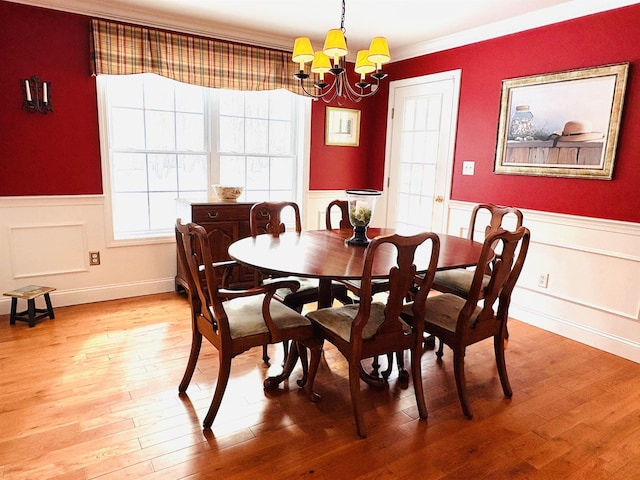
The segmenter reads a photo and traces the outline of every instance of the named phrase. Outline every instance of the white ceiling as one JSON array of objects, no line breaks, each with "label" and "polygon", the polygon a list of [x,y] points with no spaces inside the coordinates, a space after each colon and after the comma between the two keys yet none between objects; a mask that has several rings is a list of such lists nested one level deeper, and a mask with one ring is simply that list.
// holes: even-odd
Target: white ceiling
[{"label": "white ceiling", "polygon": [[[384,36],[388,38],[393,60],[414,56],[561,21],[572,18],[640,2],[640,0],[346,0],[345,29],[351,51],[367,47],[372,36]],[[328,29],[340,27],[342,9],[341,0],[9,0],[15,2],[171,29],[290,50],[295,36],[309,36],[315,48],[321,48],[325,33]]]}]

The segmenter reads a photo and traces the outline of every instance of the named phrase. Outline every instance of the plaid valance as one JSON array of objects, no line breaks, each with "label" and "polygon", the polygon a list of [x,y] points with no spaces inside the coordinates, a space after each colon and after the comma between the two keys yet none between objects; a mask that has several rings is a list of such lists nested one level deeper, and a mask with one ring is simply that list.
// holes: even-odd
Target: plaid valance
[{"label": "plaid valance", "polygon": [[291,61],[290,53],[266,48],[233,43],[103,20],[92,19],[92,46],[91,64],[93,74],[126,74],[153,73],[182,82],[213,88],[241,90],[270,90],[284,88],[298,94],[304,94],[293,75],[299,67]]}]

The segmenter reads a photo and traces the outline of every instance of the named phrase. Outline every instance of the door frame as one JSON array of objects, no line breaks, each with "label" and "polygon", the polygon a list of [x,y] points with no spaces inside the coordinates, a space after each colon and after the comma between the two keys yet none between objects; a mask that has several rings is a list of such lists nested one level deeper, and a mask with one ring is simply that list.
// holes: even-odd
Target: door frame
[{"label": "door frame", "polygon": [[393,132],[393,111],[396,93],[396,89],[410,86],[447,80],[453,80],[452,92],[451,115],[449,146],[446,158],[446,176],[445,185],[437,186],[443,190],[436,193],[442,195],[444,200],[443,206],[444,212],[439,231],[446,233],[448,226],[448,218],[447,214],[451,191],[451,184],[453,173],[453,164],[457,131],[457,124],[461,79],[461,69],[449,71],[392,81],[389,85],[389,90],[385,152],[383,187],[382,197],[378,201],[374,216],[378,218],[376,223],[391,228],[388,224],[388,192]]}]

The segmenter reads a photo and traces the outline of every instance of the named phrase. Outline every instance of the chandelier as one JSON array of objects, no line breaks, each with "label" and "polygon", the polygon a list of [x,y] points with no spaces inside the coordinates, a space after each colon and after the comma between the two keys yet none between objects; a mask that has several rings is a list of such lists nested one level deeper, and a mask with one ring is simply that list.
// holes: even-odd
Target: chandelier
[{"label": "chandelier", "polygon": [[[292,60],[300,65],[300,71],[293,75],[298,79],[305,94],[315,99],[322,99],[328,103],[337,98],[339,103],[346,98],[354,102],[359,102],[362,98],[371,96],[376,93],[380,83],[387,75],[382,69],[382,65],[390,61],[389,47],[385,37],[373,37],[368,50],[358,50],[354,71],[361,76],[359,80],[353,87],[349,82],[346,70],[346,57],[348,53],[345,35],[345,0],[342,0],[342,8],[341,25],[339,29],[328,30],[322,50],[314,52],[309,37],[300,37],[295,39]],[[317,75],[314,85],[316,91],[310,92],[305,85],[305,80],[311,76],[304,71],[305,64],[311,62],[310,72]],[[333,75],[332,81],[324,77],[328,74]]]}]

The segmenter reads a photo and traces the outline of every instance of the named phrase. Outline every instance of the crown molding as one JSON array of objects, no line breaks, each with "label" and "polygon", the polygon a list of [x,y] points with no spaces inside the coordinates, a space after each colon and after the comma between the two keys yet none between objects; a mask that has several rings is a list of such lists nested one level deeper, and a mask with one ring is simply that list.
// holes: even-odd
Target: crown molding
[{"label": "crown molding", "polygon": [[[122,2],[117,6],[111,5],[107,8],[100,0],[5,0],[10,2],[34,6],[129,23],[175,31],[287,51],[292,51],[292,38],[243,29],[221,24],[215,24],[209,21],[188,19],[160,13],[134,7],[127,2]],[[531,13],[460,32],[406,47],[393,48],[393,62],[458,47],[556,23],[640,3],[640,0],[572,0],[567,2]]]},{"label": "crown molding", "polygon": [[123,3],[117,7],[109,6],[109,9],[99,1],[77,0],[5,0],[10,2],[39,7],[127,23],[218,39],[287,51],[291,51],[293,43],[291,38],[268,34],[263,32],[257,32],[222,24],[214,24],[209,21],[180,18],[172,15],[136,8],[127,3]]},{"label": "crown molding", "polygon": [[533,13],[516,17],[460,32],[426,42],[417,43],[409,47],[393,49],[393,61],[403,60],[483,41],[581,17],[639,3],[639,0],[574,0],[569,2],[539,10]]}]

